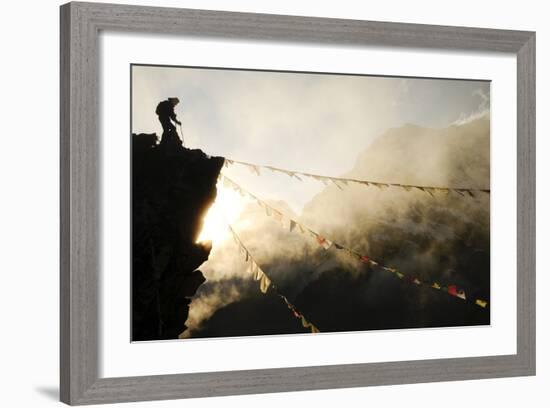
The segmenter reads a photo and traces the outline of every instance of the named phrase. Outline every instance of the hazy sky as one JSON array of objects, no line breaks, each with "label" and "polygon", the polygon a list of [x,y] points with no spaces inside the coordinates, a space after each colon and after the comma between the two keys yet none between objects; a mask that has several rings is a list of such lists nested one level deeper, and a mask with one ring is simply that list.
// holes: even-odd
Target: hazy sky
[{"label": "hazy sky", "polygon": [[[339,176],[352,168],[358,155],[377,137],[390,128],[412,123],[426,127],[445,127],[452,123],[471,117],[488,108],[489,82],[476,81],[436,80],[317,74],[305,74],[168,67],[134,66],[132,76],[133,107],[132,133],[163,133],[155,112],[156,104],[167,97],[176,96],[181,100],[175,111],[182,122],[186,147],[203,149],[206,153],[250,162],[321,174]],[[323,188],[322,183],[290,181],[286,176],[268,173],[259,178],[247,170],[234,167],[227,170],[227,174],[234,177],[263,198],[284,200],[299,214],[306,202]]]}]

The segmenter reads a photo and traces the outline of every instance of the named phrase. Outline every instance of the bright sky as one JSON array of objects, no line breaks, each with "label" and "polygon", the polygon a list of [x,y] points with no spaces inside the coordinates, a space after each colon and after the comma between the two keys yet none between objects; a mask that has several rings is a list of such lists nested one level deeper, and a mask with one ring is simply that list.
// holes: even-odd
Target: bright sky
[{"label": "bright sky", "polygon": [[[172,96],[181,99],[175,110],[182,124],[186,147],[201,149],[209,154],[255,163],[327,175],[338,176],[352,168],[358,155],[376,138],[390,128],[410,123],[427,127],[444,127],[486,110],[489,93],[489,83],[476,81],[393,78],[360,76],[247,71],[194,68],[132,66],[132,133],[163,133],[154,110],[158,102]],[[227,174],[263,199],[285,200],[298,215],[306,203],[323,188],[323,183],[291,181],[287,176],[265,172],[259,177],[242,168],[235,167],[227,169]]]}]

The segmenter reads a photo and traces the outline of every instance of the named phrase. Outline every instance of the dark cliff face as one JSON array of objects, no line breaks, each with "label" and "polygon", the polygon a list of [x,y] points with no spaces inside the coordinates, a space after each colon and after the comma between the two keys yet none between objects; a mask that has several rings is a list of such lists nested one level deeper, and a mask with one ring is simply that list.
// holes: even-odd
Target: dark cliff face
[{"label": "dark cliff face", "polygon": [[208,259],[211,248],[209,244],[197,244],[196,240],[200,232],[203,218],[216,196],[216,182],[224,159],[220,157],[210,157],[199,150],[191,150],[176,145],[169,148],[156,145],[156,134],[133,135],[132,148],[132,341],[175,339],[186,329],[185,322],[188,316],[190,299],[205,280],[203,275],[197,268]]}]

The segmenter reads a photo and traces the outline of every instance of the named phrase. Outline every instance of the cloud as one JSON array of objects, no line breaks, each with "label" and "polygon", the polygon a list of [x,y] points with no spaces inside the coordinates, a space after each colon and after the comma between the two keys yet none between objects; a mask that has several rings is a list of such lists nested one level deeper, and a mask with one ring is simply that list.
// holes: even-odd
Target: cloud
[{"label": "cloud", "polygon": [[467,114],[463,112],[459,117],[453,124],[458,125],[462,125],[478,119],[485,118],[489,117],[490,111],[490,98],[489,91],[485,91],[482,89],[477,89],[471,94],[480,100],[479,104],[476,110],[471,112]]}]

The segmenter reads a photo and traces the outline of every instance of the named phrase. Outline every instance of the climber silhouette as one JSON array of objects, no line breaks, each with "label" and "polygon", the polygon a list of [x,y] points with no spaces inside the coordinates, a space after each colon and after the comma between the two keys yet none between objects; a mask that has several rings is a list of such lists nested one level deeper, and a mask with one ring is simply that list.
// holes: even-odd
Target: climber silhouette
[{"label": "climber silhouette", "polygon": [[161,144],[170,144],[175,143],[181,145],[181,141],[177,134],[176,128],[172,122],[172,121],[181,126],[181,122],[177,118],[174,109],[180,102],[177,97],[171,97],[163,101],[162,101],[157,105],[156,112],[163,129],[163,132],[161,140]]}]

